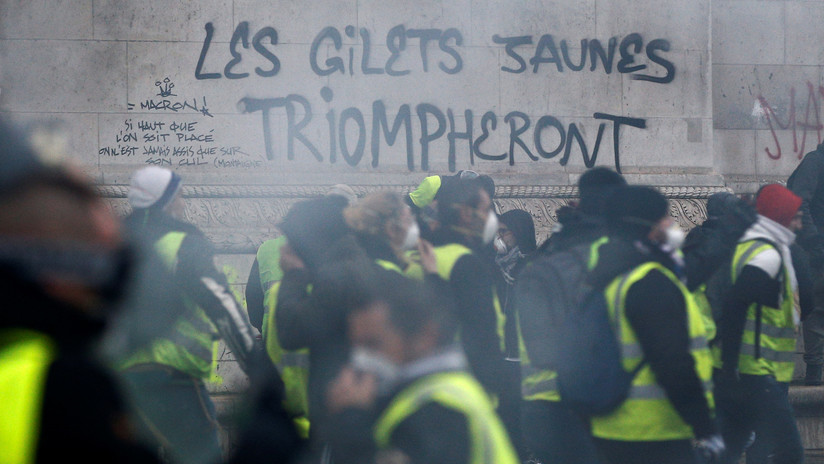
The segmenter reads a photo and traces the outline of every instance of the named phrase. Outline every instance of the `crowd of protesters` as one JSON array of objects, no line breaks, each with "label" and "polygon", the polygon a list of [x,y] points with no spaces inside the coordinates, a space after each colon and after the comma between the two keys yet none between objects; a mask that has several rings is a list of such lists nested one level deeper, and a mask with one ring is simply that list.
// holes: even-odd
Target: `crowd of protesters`
[{"label": "crowd of protesters", "polygon": [[[214,261],[215,248],[199,229],[186,221],[181,176],[167,169],[147,166],[133,173],[128,193],[131,214],[118,219],[85,178],[68,165],[46,160],[25,134],[3,122],[0,128],[0,280],[12,302],[0,314],[0,399],[6,415],[0,430],[0,462],[44,462],[307,463],[737,463],[745,453],[748,463],[801,463],[804,451],[788,397],[797,341],[803,321],[807,385],[820,385],[824,346],[822,283],[823,241],[824,146],[808,155],[787,185],[766,184],[749,200],[724,191],[708,198],[706,221],[686,234],[672,218],[669,201],[653,187],[628,184],[620,174],[603,167],[588,169],[578,179],[579,198],[556,211],[558,222],[548,239],[539,244],[530,211],[498,209],[493,179],[470,170],[427,177],[408,194],[380,190],[359,195],[347,185],[335,185],[324,196],[297,202],[275,224],[280,234],[261,244],[250,271],[244,299],[235,294]],[[225,344],[249,380],[231,416],[218,418],[208,385],[221,382],[216,365],[218,343]],[[606,336],[613,351],[595,353],[602,362],[569,366],[569,359],[588,359],[564,349],[572,334],[593,333],[598,316],[607,322]],[[596,406],[599,389],[588,400],[573,377],[595,379],[596,387],[621,393],[608,405]],[[583,332],[560,333],[577,320],[594,323]],[[613,386],[609,360],[614,358],[624,385]],[[221,443],[221,427],[232,429],[233,443]]]}]

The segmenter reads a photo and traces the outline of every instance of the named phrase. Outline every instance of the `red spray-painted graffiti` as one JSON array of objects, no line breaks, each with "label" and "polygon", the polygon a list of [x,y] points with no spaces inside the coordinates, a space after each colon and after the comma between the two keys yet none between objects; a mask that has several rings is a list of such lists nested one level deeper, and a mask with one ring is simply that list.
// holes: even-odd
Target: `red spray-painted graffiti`
[{"label": "red spray-painted graffiti", "polygon": [[[786,130],[791,129],[793,134],[793,152],[801,159],[805,153],[805,147],[808,131],[815,131],[819,145],[821,141],[822,130],[824,126],[821,121],[819,98],[824,98],[824,86],[815,87],[811,82],[807,82],[807,88],[808,92],[803,122],[799,121],[796,110],[796,87],[790,88],[790,104],[786,123],[782,123],[778,117],[775,109],[771,106],[763,95],[759,95],[758,100],[774,140],[777,149],[773,154],[768,147],[765,147],[766,154],[772,159],[776,160],[781,158],[782,154],[781,146],[775,130]],[[801,132],[799,145],[799,131]]]}]

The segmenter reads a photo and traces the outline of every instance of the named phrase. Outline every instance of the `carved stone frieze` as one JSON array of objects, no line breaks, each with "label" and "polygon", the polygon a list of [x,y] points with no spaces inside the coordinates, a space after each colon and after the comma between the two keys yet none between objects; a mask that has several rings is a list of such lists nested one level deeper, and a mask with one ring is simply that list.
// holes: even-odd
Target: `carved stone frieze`
[{"label": "carved stone frieze", "polygon": [[[201,228],[214,243],[220,253],[254,254],[260,243],[279,234],[275,226],[294,203],[303,199],[322,196],[328,190],[329,186],[287,186],[195,185],[183,187],[182,193],[186,199],[186,219]],[[515,208],[527,211],[533,216],[539,243],[549,236],[557,221],[556,211],[561,207],[567,205],[577,197],[577,188],[572,186],[552,186],[527,185],[523,186],[496,186],[496,209],[501,213]],[[706,216],[706,199],[709,195],[726,189],[722,187],[667,186],[658,188],[670,199],[670,213],[683,229],[689,229],[701,223]],[[125,216],[130,210],[126,197],[128,185],[104,185],[97,188],[118,216]],[[391,185],[354,185],[353,189],[360,197],[379,190],[409,191],[414,187]]]}]

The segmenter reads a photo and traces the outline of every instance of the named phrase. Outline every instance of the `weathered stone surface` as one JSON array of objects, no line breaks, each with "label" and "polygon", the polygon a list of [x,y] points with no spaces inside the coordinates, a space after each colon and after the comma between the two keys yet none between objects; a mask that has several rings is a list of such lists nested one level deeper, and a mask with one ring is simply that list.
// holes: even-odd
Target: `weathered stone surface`
[{"label": "weathered stone surface", "polygon": [[715,0],[712,4],[713,32],[712,39],[713,61],[717,64],[738,64],[779,65],[784,63],[784,39],[785,35],[784,14],[784,2],[733,1]]},{"label": "weathered stone surface", "polygon": [[720,172],[733,174],[738,173],[744,174],[753,173],[755,170],[755,159],[757,155],[755,142],[756,136],[753,131],[737,130],[713,130],[714,144],[714,159],[716,172]]},{"label": "weathered stone surface", "polygon": [[[494,45],[493,36],[497,35],[501,37],[532,36],[532,43],[536,45],[543,34],[552,34],[558,43],[564,38],[573,44],[585,38],[598,38],[605,42],[609,37],[608,33],[598,34],[596,27],[596,0],[588,0],[572,2],[561,0],[541,0],[515,4],[490,0],[473,0],[471,15],[471,45]],[[525,50],[534,51],[534,46],[524,46]]]},{"label": "weathered stone surface", "polygon": [[[4,0],[0,5],[0,39],[93,39],[92,17],[93,0]],[[47,10],[50,14],[42,14]]]},{"label": "weathered stone surface", "polygon": [[126,44],[116,42],[47,40],[0,40],[0,87],[2,94],[0,101],[0,110],[12,112],[41,112],[46,117],[70,118],[72,113],[102,112],[113,111],[121,108],[126,97]]},{"label": "weathered stone surface", "polygon": [[221,0],[206,0],[195,2],[180,0],[146,0],[138,2],[126,0],[94,0],[94,38],[101,40],[132,40],[155,41],[202,41],[205,37],[205,23],[212,23],[215,29],[214,41],[227,42],[232,34],[232,3]]},{"label": "weathered stone surface", "polygon": [[709,18],[710,6],[713,2],[709,0],[698,0],[686,2],[675,0],[658,1],[654,6],[633,0],[612,0],[607,2],[597,1],[597,30],[600,37],[623,36],[632,33],[640,33],[645,40],[645,44],[654,39],[664,39],[670,42],[672,50],[706,50],[710,29]]}]

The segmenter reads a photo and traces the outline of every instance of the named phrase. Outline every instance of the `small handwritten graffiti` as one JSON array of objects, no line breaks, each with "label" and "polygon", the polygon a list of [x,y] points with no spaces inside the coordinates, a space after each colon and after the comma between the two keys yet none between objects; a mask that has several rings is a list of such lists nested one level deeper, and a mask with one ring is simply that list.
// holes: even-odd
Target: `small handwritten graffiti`
[{"label": "small handwritten graffiti", "polygon": [[199,98],[183,99],[171,99],[168,97],[178,97],[171,91],[176,85],[167,77],[162,80],[155,81],[155,86],[158,90],[157,96],[161,99],[148,98],[139,102],[139,105],[131,102],[127,102],[127,111],[134,111],[137,107],[141,111],[153,111],[179,113],[180,112],[191,112],[198,113],[204,116],[213,117],[209,109],[205,95]]},{"label": "small handwritten graffiti", "polygon": [[172,96],[178,96],[172,93],[172,89],[174,88],[174,82],[173,84],[168,76],[162,81],[156,81],[155,85],[159,90],[158,96],[165,98]]},{"label": "small handwritten graffiti", "polygon": [[790,88],[790,104],[786,122],[782,122],[779,118],[776,110],[762,94],[757,97],[756,110],[754,114],[765,118],[772,135],[775,145],[775,151],[771,151],[768,146],[764,149],[769,158],[776,160],[780,159],[782,155],[782,148],[775,130],[792,130],[793,138],[793,152],[800,159],[804,157],[808,131],[814,131],[817,138],[817,143],[821,144],[823,127],[820,111],[821,104],[820,100],[824,95],[824,86],[819,85],[817,89],[813,83],[807,81],[807,94],[805,102],[803,121],[799,120],[796,104],[796,91],[795,87]]},{"label": "small handwritten graffiti", "polygon": [[203,125],[203,121],[138,119],[128,118],[114,135],[114,144],[105,146],[99,149],[98,154],[106,158],[134,158],[147,164],[163,166],[213,166],[217,168],[258,168],[262,162],[261,158],[250,154],[240,146],[218,144],[214,129]]}]

